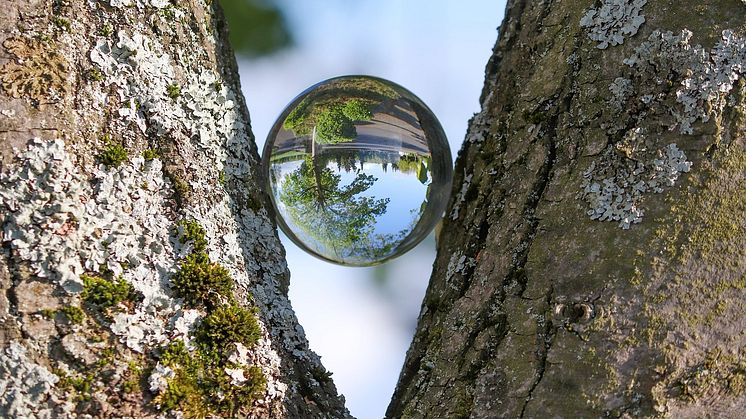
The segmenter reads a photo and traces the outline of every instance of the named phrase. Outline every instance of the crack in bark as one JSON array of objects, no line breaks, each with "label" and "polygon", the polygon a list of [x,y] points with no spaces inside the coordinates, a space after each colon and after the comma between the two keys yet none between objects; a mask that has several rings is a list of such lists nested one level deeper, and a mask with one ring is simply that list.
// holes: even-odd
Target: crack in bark
[{"label": "crack in bark", "polygon": [[23,265],[17,262],[13,256],[13,251],[10,247],[10,242],[7,242],[2,245],[4,251],[0,253],[0,257],[4,258],[4,262],[7,269],[9,284],[9,288],[5,290],[6,296],[8,303],[8,314],[15,322],[18,327],[16,329],[23,339],[29,339],[30,335],[22,325],[22,315],[19,311],[19,302],[16,288],[23,280],[23,275],[21,271]]},{"label": "crack in bark", "polygon": [[[551,320],[549,320],[544,316],[544,328],[537,331],[537,337],[538,351],[537,349],[538,362],[536,378],[528,392],[520,413],[519,418],[524,418],[526,410],[530,401],[532,400],[534,392],[542,380],[547,367],[547,359],[556,331]],[[551,308],[551,302],[553,295],[553,286],[550,286],[545,298],[546,306]]]},{"label": "crack in bark", "polygon": [[[550,180],[556,157],[556,147],[555,138],[559,112],[552,117],[547,128],[547,139],[548,153],[537,180],[528,197],[524,210],[524,219],[528,220],[529,226],[523,242],[528,244],[520,252],[516,263],[511,269],[506,280],[510,278],[512,273],[516,275],[521,274],[520,290],[519,297],[523,296],[528,284],[528,278],[525,273],[525,267],[530,249],[538,227],[539,219],[535,217],[535,212]],[[552,322],[544,315],[544,327],[537,330],[537,355],[538,359],[537,376],[529,391],[520,413],[519,417],[523,418],[528,404],[532,397],[534,391],[543,378],[546,367],[547,356],[549,351],[554,333]],[[545,299],[546,306],[551,308],[551,301],[553,293],[553,287],[551,283]]]},{"label": "crack in bark", "polygon": [[[536,210],[552,177],[552,172],[557,158],[556,141],[559,116],[569,111],[574,95],[572,88],[572,81],[570,75],[566,75],[561,85],[560,92],[565,92],[564,97],[556,112],[552,115],[547,124],[545,141],[548,148],[548,155],[535,185],[533,199],[529,199],[524,210],[524,217],[530,220],[528,239],[528,243],[523,252],[521,269],[525,268],[525,263],[540,220],[534,216]],[[519,417],[523,418],[529,403],[532,399],[534,392],[542,380],[547,367],[547,360],[549,351],[556,332],[556,328],[548,317],[549,310],[551,310],[554,287],[551,282],[545,297],[546,310],[543,318],[544,322],[543,328],[537,328],[537,351],[538,361],[536,379],[529,390],[521,410]],[[522,287],[520,295],[522,297],[527,285],[528,277]],[[579,48],[576,42],[573,54]]]}]

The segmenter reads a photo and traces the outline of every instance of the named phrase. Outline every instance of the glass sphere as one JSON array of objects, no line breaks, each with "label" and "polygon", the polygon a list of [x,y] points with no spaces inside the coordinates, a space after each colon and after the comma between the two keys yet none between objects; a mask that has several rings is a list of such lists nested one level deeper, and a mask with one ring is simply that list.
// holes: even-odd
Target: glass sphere
[{"label": "glass sphere", "polygon": [[298,246],[321,259],[342,265],[359,266],[375,265],[405,253],[427,236],[441,218],[449,197],[452,174],[452,158],[443,129],[430,109],[416,96],[401,86],[382,79],[368,76],[343,76],[320,82],[297,96],[283,111],[270,131],[263,153],[262,167],[280,228]]}]

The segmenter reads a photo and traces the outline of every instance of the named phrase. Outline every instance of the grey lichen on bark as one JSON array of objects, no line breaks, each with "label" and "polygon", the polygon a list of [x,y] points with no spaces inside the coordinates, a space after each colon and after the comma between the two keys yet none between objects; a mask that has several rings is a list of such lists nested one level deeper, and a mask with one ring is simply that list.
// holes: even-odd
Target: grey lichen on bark
[{"label": "grey lichen on bark", "polygon": [[[217,1],[195,1],[177,5],[161,0],[106,0],[18,1],[0,9],[0,198],[3,248],[0,263],[0,370],[4,392],[0,402],[0,416],[27,417],[94,415],[144,417],[181,411],[185,416],[236,415],[251,417],[345,417],[349,416],[318,356],[311,352],[287,298],[289,272],[258,180],[258,157],[237,75],[235,58],[227,42],[225,23]],[[201,299],[180,293],[185,289],[211,296]],[[178,272],[184,284],[176,290],[171,282]]]},{"label": "grey lichen on bark", "polygon": [[746,12],[741,1],[728,0],[688,3],[616,0],[563,2],[511,0],[487,69],[481,112],[473,118],[456,164],[452,201],[444,225],[436,262],[414,337],[386,417],[416,418],[585,417],[737,417],[746,405],[746,321],[741,314],[746,303],[746,189],[746,70]]}]

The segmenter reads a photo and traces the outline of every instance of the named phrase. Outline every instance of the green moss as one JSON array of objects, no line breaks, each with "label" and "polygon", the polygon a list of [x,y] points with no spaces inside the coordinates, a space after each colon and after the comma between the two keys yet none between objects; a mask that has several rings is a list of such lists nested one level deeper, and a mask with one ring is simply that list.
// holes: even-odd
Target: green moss
[{"label": "green moss", "polygon": [[122,391],[126,393],[133,393],[141,389],[141,385],[143,374],[143,370],[140,364],[134,360],[130,360],[127,365],[127,378],[122,384]]},{"label": "green moss", "polygon": [[105,77],[103,73],[98,69],[97,68],[93,68],[88,71],[87,76],[89,80],[98,82],[103,81]]},{"label": "green moss", "polygon": [[179,84],[173,83],[174,84],[169,84],[166,88],[167,94],[170,98],[174,99],[178,98],[181,94],[181,88]]},{"label": "green moss", "polygon": [[708,353],[703,361],[692,368],[673,384],[680,390],[680,398],[691,402],[711,394],[727,394],[738,397],[746,393],[746,363],[737,356],[726,354],[719,350],[715,350]]},{"label": "green moss", "polygon": [[110,365],[113,363],[117,353],[115,347],[108,347],[101,350],[100,354],[100,358],[96,361],[95,365],[96,369],[100,369]]},{"label": "green moss", "polygon": [[132,285],[120,278],[114,281],[99,277],[83,274],[81,278],[84,284],[84,289],[82,295],[83,300],[87,303],[102,309],[112,307],[123,301],[132,299],[134,292]]},{"label": "green moss", "polygon": [[92,372],[84,375],[72,376],[67,375],[64,371],[58,370],[54,370],[54,372],[59,378],[57,385],[58,388],[66,389],[74,391],[76,394],[74,399],[79,402],[90,400],[95,376]]},{"label": "green moss", "polygon": [[76,306],[66,306],[59,311],[64,314],[67,320],[72,324],[82,324],[85,319],[85,313],[80,307]]},{"label": "green moss", "polygon": [[196,338],[203,345],[217,351],[225,350],[232,343],[240,343],[248,347],[253,346],[258,340],[261,335],[261,331],[257,322],[255,310],[248,309],[237,304],[233,303],[222,305],[207,315],[200,324],[195,333]]},{"label": "green moss", "polygon": [[171,5],[161,9],[160,12],[161,15],[168,20],[171,21],[175,20],[176,16],[175,12],[175,8]]},{"label": "green moss", "polygon": [[179,242],[185,244],[190,242],[192,243],[194,252],[205,252],[207,248],[206,232],[202,226],[197,221],[192,220],[183,219],[176,223],[176,229],[175,233],[179,236]]},{"label": "green moss", "polygon": [[59,28],[65,31],[69,32],[71,28],[71,25],[69,20],[61,17],[53,17],[52,19],[52,23]]},{"label": "green moss", "polygon": [[731,394],[738,396],[746,394],[746,366],[741,368],[733,371],[728,378],[728,389]]},{"label": "green moss", "polygon": [[107,167],[107,168],[116,167],[128,159],[127,153],[124,147],[119,143],[113,142],[108,134],[104,134],[101,138],[104,142],[104,148],[98,156],[99,161]]},{"label": "green moss", "polygon": [[176,233],[181,244],[192,243],[193,252],[182,261],[179,269],[172,278],[172,288],[178,297],[183,298],[187,304],[194,307],[203,305],[211,308],[225,301],[231,301],[233,297],[233,281],[228,271],[218,263],[212,262],[206,252],[208,245],[204,228],[195,221],[183,219],[176,224]]},{"label": "green moss", "polygon": [[[205,306],[208,313],[193,333],[197,347],[190,352],[181,339],[164,348],[160,357],[160,363],[174,370],[175,376],[168,380],[166,388],[154,401],[161,411],[181,410],[196,418],[217,415],[234,417],[242,408],[250,407],[255,399],[265,391],[266,379],[258,367],[242,367],[227,361],[235,342],[251,348],[262,334],[254,311],[238,305],[233,298],[233,281],[227,269],[217,263],[211,262],[206,252],[207,242],[204,228],[195,221],[183,219],[177,223],[175,233],[181,243],[193,243],[194,251],[183,259],[177,272],[172,278],[172,288],[177,296],[184,298],[187,305],[195,307]],[[234,384],[232,378],[225,372],[225,368],[242,368],[247,381],[239,384]]]},{"label": "green moss", "polygon": [[191,190],[187,182],[182,179],[174,177],[171,177],[171,180],[174,185],[175,190],[180,200],[184,200],[189,194]]},{"label": "green moss", "polygon": [[198,251],[187,256],[181,263],[180,268],[172,278],[172,288],[178,297],[183,298],[188,305],[193,307],[202,305],[213,307],[225,300],[232,299],[233,282],[228,271],[218,263],[211,262],[207,254],[203,251]]},{"label": "green moss", "polygon": [[218,175],[218,182],[219,182],[221,186],[225,186],[226,182],[225,171],[223,170],[221,170]]},{"label": "green moss", "polygon": [[185,346],[183,341],[179,340],[165,348],[160,359],[161,363],[175,371],[175,376],[168,381],[166,390],[154,400],[162,411],[179,410],[195,417],[203,417],[215,415],[235,416],[240,409],[250,407],[255,399],[265,392],[266,380],[260,368],[254,366],[245,368],[244,375],[249,380],[239,385],[232,384],[231,379],[225,372],[226,367],[238,367],[225,361],[225,357],[215,353],[215,348],[201,345],[191,353]]},{"label": "green moss", "polygon": [[108,37],[112,35],[114,30],[112,25],[108,23],[105,23],[98,31],[98,35],[106,37]]},{"label": "green moss", "polygon": [[140,387],[139,376],[138,379],[131,379],[125,380],[122,384],[122,391],[125,393],[129,394],[134,393],[140,389]]},{"label": "green moss", "polygon": [[43,309],[39,311],[39,314],[48,319],[52,320],[55,318],[57,311],[53,309]]},{"label": "green moss", "polygon": [[143,151],[143,158],[148,161],[158,158],[160,158],[160,154],[157,150],[152,148],[149,148]]}]

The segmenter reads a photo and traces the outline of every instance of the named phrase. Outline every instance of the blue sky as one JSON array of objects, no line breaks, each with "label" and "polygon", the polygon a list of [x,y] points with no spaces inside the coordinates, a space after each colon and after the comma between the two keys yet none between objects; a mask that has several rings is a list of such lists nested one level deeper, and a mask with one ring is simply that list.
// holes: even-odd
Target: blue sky
[{"label": "blue sky", "polygon": [[[505,6],[504,1],[387,0],[307,0],[302,2],[285,0],[283,4],[298,42],[296,47],[263,59],[239,60],[242,86],[250,110],[253,130],[261,151],[269,129],[286,104],[306,88],[324,79],[345,74],[369,74],[388,79],[405,87],[421,98],[435,113],[447,134],[454,159],[464,137],[468,120],[478,110],[484,69],[495,41]],[[379,268],[352,268],[333,265],[314,258],[284,239],[291,276],[290,298],[312,346],[333,375],[338,391],[345,395],[350,412],[359,419],[382,418],[388,404],[412,335],[434,258],[434,241],[431,237],[405,255]]]}]

